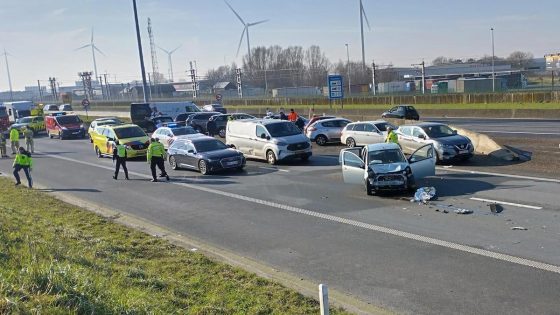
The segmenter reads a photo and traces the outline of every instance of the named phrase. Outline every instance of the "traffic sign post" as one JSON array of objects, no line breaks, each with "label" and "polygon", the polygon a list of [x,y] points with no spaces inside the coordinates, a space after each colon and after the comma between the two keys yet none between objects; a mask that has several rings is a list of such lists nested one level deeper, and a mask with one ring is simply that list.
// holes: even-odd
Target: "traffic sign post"
[{"label": "traffic sign post", "polygon": [[[341,99],[341,103],[342,105],[342,100],[344,97],[343,81],[343,77],[340,75],[328,75],[329,100],[332,100]],[[332,107],[332,102],[331,104],[331,109]]]},{"label": "traffic sign post", "polygon": [[86,98],[84,99],[83,99],[81,103],[86,113],[86,121],[89,121],[88,111],[90,104],[89,100]]}]

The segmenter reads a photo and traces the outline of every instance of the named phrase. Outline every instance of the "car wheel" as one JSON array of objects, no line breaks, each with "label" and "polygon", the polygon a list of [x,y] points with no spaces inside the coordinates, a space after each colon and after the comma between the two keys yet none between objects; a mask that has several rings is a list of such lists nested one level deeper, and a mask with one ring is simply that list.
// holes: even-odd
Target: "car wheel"
[{"label": "car wheel", "polygon": [[268,150],[266,154],[267,161],[270,165],[274,165],[277,164],[277,159],[273,151],[272,150]]},{"label": "car wheel", "polygon": [[370,196],[374,195],[374,192],[369,182],[369,180],[366,180],[365,183],[365,187],[366,193],[369,197]]},{"label": "car wheel", "polygon": [[221,138],[225,138],[226,134],[226,132],[225,128],[221,128],[218,130],[218,134]]},{"label": "car wheel", "polygon": [[327,142],[327,138],[323,135],[320,135],[316,137],[315,142],[320,146],[324,146]]},{"label": "car wheel", "polygon": [[172,169],[174,170],[178,170],[179,168],[179,167],[174,156],[170,156],[169,158],[169,162],[171,166]]},{"label": "car wheel", "polygon": [[346,141],[346,143],[347,147],[352,148],[354,148],[356,145],[356,143],[354,139],[352,138],[348,138]]},{"label": "car wheel", "polygon": [[96,146],[95,147],[95,151],[96,155],[98,158],[102,158],[103,157],[101,153],[99,148]]},{"label": "car wheel", "polygon": [[207,164],[204,160],[200,160],[199,163],[199,170],[202,175],[207,175],[209,172],[207,165]]}]

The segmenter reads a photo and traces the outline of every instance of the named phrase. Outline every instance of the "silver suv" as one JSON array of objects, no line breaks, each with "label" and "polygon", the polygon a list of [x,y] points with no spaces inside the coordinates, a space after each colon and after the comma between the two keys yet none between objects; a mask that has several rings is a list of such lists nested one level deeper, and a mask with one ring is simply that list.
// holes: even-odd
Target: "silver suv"
[{"label": "silver suv", "polygon": [[357,122],[349,124],[343,129],[341,137],[341,142],[352,148],[356,146],[365,146],[371,144],[385,142],[387,127],[392,127],[395,131],[397,127],[383,120],[373,121]]},{"label": "silver suv", "polygon": [[330,142],[339,143],[341,138],[341,133],[344,127],[352,121],[342,118],[333,118],[331,119],[326,119],[317,121],[308,127],[307,128],[306,135],[310,140],[315,142],[321,146]]}]

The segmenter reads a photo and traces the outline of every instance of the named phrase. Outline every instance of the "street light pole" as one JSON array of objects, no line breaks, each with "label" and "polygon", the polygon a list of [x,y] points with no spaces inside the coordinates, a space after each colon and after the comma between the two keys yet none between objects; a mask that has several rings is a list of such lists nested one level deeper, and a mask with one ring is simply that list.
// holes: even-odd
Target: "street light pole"
[{"label": "street light pole", "polygon": [[492,48],[492,87],[494,93],[495,91],[495,51],[494,46],[495,48],[494,41],[494,29],[493,27],[489,30],[491,30]]},{"label": "street light pole", "polygon": [[136,0],[133,0],[133,8],[135,21],[135,25],[137,38],[138,51],[139,55],[141,71],[143,84],[143,96],[144,102],[148,102],[149,101],[148,90],[148,86],[146,78],[145,68],[143,58],[142,46],[141,42],[141,38],[138,19]]},{"label": "street light pole", "polygon": [[345,43],[347,55],[347,67],[348,85],[348,94],[350,97],[351,93],[351,86],[350,69],[349,51],[349,45]]}]

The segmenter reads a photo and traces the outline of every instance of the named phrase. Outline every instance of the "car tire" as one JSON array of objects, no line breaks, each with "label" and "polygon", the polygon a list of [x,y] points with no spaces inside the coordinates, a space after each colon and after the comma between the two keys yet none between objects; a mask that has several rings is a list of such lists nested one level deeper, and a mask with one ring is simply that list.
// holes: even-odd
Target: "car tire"
[{"label": "car tire", "polygon": [[173,170],[178,170],[180,168],[177,163],[174,156],[170,155],[172,156],[169,156],[169,163],[170,165]]},{"label": "car tire", "polygon": [[356,147],[356,143],[354,139],[352,138],[347,138],[346,143],[347,147],[352,148]]},{"label": "car tire", "polygon": [[226,132],[225,128],[220,128],[218,131],[218,133],[219,137],[224,138],[226,137]]},{"label": "car tire", "polygon": [[274,165],[277,164],[277,158],[272,150],[268,150],[266,154],[266,157],[267,161],[270,165]]},{"label": "car tire", "polygon": [[102,158],[103,157],[101,153],[99,148],[96,146],[95,147],[95,151],[96,155],[98,158]]},{"label": "car tire", "polygon": [[315,140],[315,143],[316,141],[317,145],[322,146],[326,145],[326,144],[328,140],[326,136],[322,135],[318,135]]},{"label": "car tire", "polygon": [[206,161],[202,160],[200,160],[198,164],[199,170],[202,175],[207,175],[209,172],[208,167]]}]

